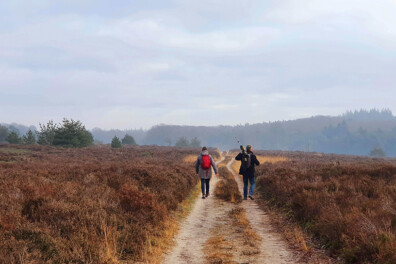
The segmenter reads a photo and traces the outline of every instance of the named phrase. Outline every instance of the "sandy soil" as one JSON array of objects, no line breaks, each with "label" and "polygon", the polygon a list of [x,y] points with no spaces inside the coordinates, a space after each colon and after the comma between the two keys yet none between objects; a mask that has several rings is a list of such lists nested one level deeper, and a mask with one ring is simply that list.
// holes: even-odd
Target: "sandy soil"
[{"label": "sandy soil", "polygon": [[[235,263],[269,263],[273,264],[280,263],[295,263],[292,251],[288,249],[286,244],[278,233],[271,227],[269,218],[259,207],[255,201],[247,200],[238,205],[222,201],[212,195],[205,199],[198,197],[194,206],[190,214],[181,224],[180,231],[175,239],[175,247],[165,255],[163,263],[169,264],[180,263],[206,263],[204,248],[209,238],[218,233],[227,236],[235,237],[227,242],[230,250],[234,256]],[[235,232],[235,227],[231,225],[229,217],[229,212],[238,207],[244,208],[252,230],[261,238],[257,245],[258,251],[251,255],[242,252],[244,248],[241,242],[242,240],[237,238],[237,232]],[[233,159],[227,164],[227,168],[233,173],[241,192],[242,192],[243,184],[241,178],[230,169]],[[213,175],[211,182],[211,194],[213,194],[219,179]]]},{"label": "sandy soil", "polygon": [[[294,258],[292,251],[288,249],[287,243],[283,240],[281,235],[270,225],[270,221],[269,217],[259,206],[256,201],[248,200],[244,200],[241,206],[246,210],[248,219],[252,228],[255,232],[255,233],[261,237],[261,243],[259,247],[260,251],[260,254],[256,263],[295,263]],[[242,178],[231,169],[232,163],[236,161],[233,159],[227,164],[227,168],[232,172],[237,183],[240,191],[243,195],[243,182]]]}]

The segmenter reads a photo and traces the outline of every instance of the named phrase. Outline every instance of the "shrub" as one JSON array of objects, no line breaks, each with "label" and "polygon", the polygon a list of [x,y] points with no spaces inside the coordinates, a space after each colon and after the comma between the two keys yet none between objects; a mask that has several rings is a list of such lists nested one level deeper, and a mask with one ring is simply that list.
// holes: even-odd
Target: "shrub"
[{"label": "shrub", "polygon": [[189,147],[190,144],[187,138],[185,137],[180,137],[176,143],[175,144],[176,147]]},{"label": "shrub", "polygon": [[113,140],[112,138],[111,147],[114,148],[122,148],[122,146],[121,142],[117,136],[114,136]]},{"label": "shrub", "polygon": [[239,191],[238,186],[235,180],[233,175],[225,168],[227,167],[223,167],[219,168],[219,174],[221,178],[221,179],[217,185],[215,192],[216,197],[217,197],[226,201],[228,201],[238,203],[242,201],[242,197]]},{"label": "shrub", "polygon": [[377,157],[385,157],[386,155],[385,151],[381,148],[378,146],[374,147],[370,152],[370,156]]},{"label": "shrub", "polygon": [[127,134],[126,134],[122,140],[122,144],[127,145],[136,145],[135,139],[131,136]]}]

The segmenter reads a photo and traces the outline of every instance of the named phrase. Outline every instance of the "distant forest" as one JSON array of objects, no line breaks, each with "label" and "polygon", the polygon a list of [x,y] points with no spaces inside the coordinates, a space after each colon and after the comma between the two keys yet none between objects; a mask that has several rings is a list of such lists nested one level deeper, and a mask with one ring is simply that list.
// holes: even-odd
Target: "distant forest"
[{"label": "distant forest", "polygon": [[[342,115],[333,117],[329,116],[317,116],[289,121],[268,122],[231,126],[193,126],[157,125],[148,130],[105,130],[98,128],[90,130],[96,142],[109,144],[114,136],[121,138],[127,134],[131,135],[139,145],[156,145],[165,146],[176,145],[181,139],[189,141],[199,141],[201,146],[217,147],[223,150],[239,148],[239,142],[244,145],[251,144],[254,149],[273,150],[283,150],[317,152],[356,155],[369,155],[374,148],[379,148],[385,151],[387,157],[396,157],[396,118],[389,109],[381,110],[373,109],[371,110],[349,111]],[[12,124],[12,128],[24,132],[30,128]]]}]

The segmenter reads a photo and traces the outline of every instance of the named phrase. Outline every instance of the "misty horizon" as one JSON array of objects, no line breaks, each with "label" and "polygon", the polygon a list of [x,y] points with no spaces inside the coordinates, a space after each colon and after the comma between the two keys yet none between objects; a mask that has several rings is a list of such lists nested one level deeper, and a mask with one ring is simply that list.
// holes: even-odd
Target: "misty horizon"
[{"label": "misty horizon", "polygon": [[[178,124],[173,124],[159,123],[147,128],[139,128],[135,127],[121,128],[116,127],[112,128],[104,128],[96,126],[90,127],[85,126],[88,130],[92,130],[99,129],[106,131],[117,130],[123,131],[134,130],[139,130],[148,131],[154,127],[161,126],[172,126],[195,127],[223,127],[221,126],[229,127],[244,126],[248,125],[263,124],[267,124],[279,122],[283,122],[296,121],[302,119],[308,119],[318,117],[341,117],[345,116],[349,113],[365,112],[369,113],[371,112],[386,113],[392,117],[395,117],[390,109],[381,109],[373,108],[368,110],[364,109],[356,110],[348,110],[340,114],[332,116],[330,115],[322,115],[320,114],[307,117],[286,120],[282,120],[264,121],[251,123],[229,124],[205,125]],[[0,123],[7,126],[14,125],[20,125],[28,127],[34,127],[35,129],[39,129],[39,124],[41,123],[35,124],[25,124],[14,122],[9,123],[1,122]],[[86,124],[82,121],[74,118],[64,117],[59,120],[48,120],[40,124],[45,124],[49,121],[54,121],[54,123],[58,124],[62,122],[63,118],[72,119],[76,121],[80,121],[84,124]]]}]

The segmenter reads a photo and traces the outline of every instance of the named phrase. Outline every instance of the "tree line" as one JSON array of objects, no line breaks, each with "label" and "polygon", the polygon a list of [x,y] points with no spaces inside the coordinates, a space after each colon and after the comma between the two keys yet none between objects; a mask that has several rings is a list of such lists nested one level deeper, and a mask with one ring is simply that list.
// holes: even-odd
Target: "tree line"
[{"label": "tree line", "polygon": [[[46,124],[40,124],[40,131],[36,131],[28,130],[25,135],[20,135],[19,130],[11,126],[11,130],[5,126],[0,125],[0,142],[6,141],[11,144],[16,144],[35,145],[33,144],[69,147],[77,148],[88,147],[94,143],[94,138],[91,132],[87,130],[81,122],[70,119],[64,118],[60,124],[56,124],[51,120]],[[117,148],[123,145],[136,145],[135,139],[127,133],[121,141],[115,135],[110,146]]]},{"label": "tree line", "polygon": [[[268,122],[231,126],[200,127],[190,126],[164,125],[155,126],[148,130],[104,130],[97,128],[89,131],[78,121],[64,119],[63,123],[56,125],[51,121],[44,125],[40,124],[40,132],[29,131],[23,136],[16,135],[15,128],[10,126],[8,133],[6,127],[0,127],[0,142],[5,140],[8,135],[13,133],[7,138],[9,142],[16,143],[30,144],[33,140],[32,133],[38,144],[49,145],[57,145],[69,147],[82,147],[94,144],[109,143],[113,146],[118,147],[130,144],[187,147],[197,148],[204,145],[224,149],[233,149],[238,148],[240,144],[252,144],[256,149],[271,150],[282,150],[316,152],[356,155],[389,156],[396,157],[396,119],[389,109],[380,110],[372,109],[368,110],[350,111],[342,115],[333,117],[329,116],[320,116],[288,121]],[[132,143],[128,143],[129,137],[133,138]]]}]

